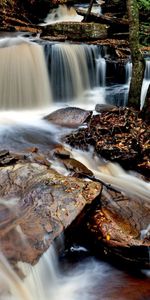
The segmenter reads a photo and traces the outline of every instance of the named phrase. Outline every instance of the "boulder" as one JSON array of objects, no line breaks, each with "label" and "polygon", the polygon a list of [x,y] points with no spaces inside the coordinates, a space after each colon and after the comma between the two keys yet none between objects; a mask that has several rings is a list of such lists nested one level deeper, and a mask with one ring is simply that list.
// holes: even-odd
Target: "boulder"
[{"label": "boulder", "polygon": [[89,122],[87,121],[91,118],[92,112],[93,111],[90,111],[74,107],[65,107],[67,108],[62,108],[55,111],[44,117],[47,121],[51,122],[51,123],[66,127],[71,127],[71,128],[80,126],[81,125],[84,123]]},{"label": "boulder", "polygon": [[102,39],[107,38],[107,36],[108,26],[104,24],[92,23],[71,22],[70,22],[61,22],[63,23],[58,23],[49,25],[42,27],[43,29],[41,35],[44,39],[45,36],[55,37],[60,36],[60,35],[65,37],[65,39],[70,40],[76,41],[79,40],[86,40],[84,41],[91,40]]},{"label": "boulder", "polygon": [[54,239],[62,233],[80,213],[86,205],[91,203],[99,194],[101,190],[101,185],[98,183],[90,182],[70,176],[66,177],[58,173],[53,169],[46,165],[33,162],[23,162],[19,161],[14,164],[5,166],[0,168],[0,225],[0,232],[1,250],[11,263],[15,264],[18,261],[27,262],[33,264],[37,261],[41,254],[47,249]]},{"label": "boulder", "polygon": [[118,191],[115,191],[105,188],[105,192],[101,195],[101,203],[91,215],[87,221],[87,227],[91,237],[95,245],[96,252],[100,252],[104,251],[105,255],[119,261],[123,261],[129,264],[133,264],[139,267],[144,268],[150,268],[149,254],[150,242],[150,203],[140,198],[127,195]]}]

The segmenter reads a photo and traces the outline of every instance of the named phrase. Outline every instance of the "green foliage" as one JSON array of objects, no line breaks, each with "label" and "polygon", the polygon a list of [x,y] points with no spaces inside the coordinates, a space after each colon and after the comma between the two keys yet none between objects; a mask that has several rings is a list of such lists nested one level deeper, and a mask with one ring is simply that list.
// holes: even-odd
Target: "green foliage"
[{"label": "green foliage", "polygon": [[138,4],[140,9],[143,9],[150,10],[150,0],[137,0]]}]

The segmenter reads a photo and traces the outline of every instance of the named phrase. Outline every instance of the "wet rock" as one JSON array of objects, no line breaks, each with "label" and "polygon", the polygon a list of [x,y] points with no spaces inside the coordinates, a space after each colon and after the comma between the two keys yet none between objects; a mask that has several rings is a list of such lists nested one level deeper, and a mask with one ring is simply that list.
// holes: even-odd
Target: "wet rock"
[{"label": "wet rock", "polygon": [[109,104],[96,104],[95,109],[96,112],[103,112],[112,111],[118,109],[117,106]]},{"label": "wet rock", "polygon": [[64,138],[64,141],[73,147],[79,148],[83,150],[87,150],[91,146],[93,147],[97,154],[108,160],[119,162],[125,169],[135,170],[140,172],[149,178],[150,165],[149,162],[149,147],[150,133],[147,127],[147,125],[139,115],[138,111],[131,110],[128,108],[117,108],[117,107],[110,111],[104,111],[92,117],[89,124],[86,128],[81,128],[69,135]]},{"label": "wet rock", "polygon": [[1,159],[7,155],[9,155],[9,151],[7,150],[0,150],[0,159]]},{"label": "wet rock", "polygon": [[23,159],[24,161],[25,156],[21,154],[12,153],[7,150],[1,150],[0,153],[0,166],[10,165],[14,164],[18,161]]},{"label": "wet rock", "polygon": [[67,127],[77,127],[83,124],[84,123],[88,122],[93,112],[89,111],[74,107],[67,107],[65,108],[59,109],[53,112],[44,118],[52,123],[62,126]]},{"label": "wet rock", "polygon": [[93,176],[93,172],[90,170],[84,165],[80,162],[75,159],[71,158],[69,158],[65,159],[61,160],[61,161],[67,169],[76,173],[77,174],[85,176],[91,176],[91,177]]},{"label": "wet rock", "polygon": [[58,144],[57,146],[56,144],[56,148],[55,146],[53,153],[55,157],[56,155],[56,157],[64,159],[65,158],[70,158],[70,154],[71,154],[69,150],[68,150],[62,145]]},{"label": "wet rock", "polygon": [[62,22],[64,23],[59,23],[48,25],[44,27],[43,26],[43,30],[41,34],[41,38],[43,36],[45,37],[46,35],[53,36],[65,36],[66,39],[73,40],[78,40],[80,41],[84,39],[85,40],[92,40],[108,38],[107,37],[108,26],[103,24],[94,23],[68,22]]},{"label": "wet rock", "polygon": [[133,263],[139,267],[145,268],[150,268],[149,254],[150,240],[149,230],[148,230],[150,222],[150,203],[146,202],[146,201],[136,197],[131,197],[120,192],[105,189],[105,193],[102,193],[101,199],[101,203],[91,215],[87,222],[87,227],[94,242],[96,246],[96,251],[101,251],[102,246],[105,254],[105,255],[120,259],[129,263]]},{"label": "wet rock", "polygon": [[69,176],[67,177],[59,174],[55,171],[47,166],[36,163],[25,163],[16,163],[14,166],[0,167],[0,221],[0,232],[1,250],[4,254],[11,262],[23,261],[34,264],[41,254],[48,248],[52,241],[64,231],[84,208],[86,204],[90,204],[101,191],[101,186],[99,183],[89,182]]}]

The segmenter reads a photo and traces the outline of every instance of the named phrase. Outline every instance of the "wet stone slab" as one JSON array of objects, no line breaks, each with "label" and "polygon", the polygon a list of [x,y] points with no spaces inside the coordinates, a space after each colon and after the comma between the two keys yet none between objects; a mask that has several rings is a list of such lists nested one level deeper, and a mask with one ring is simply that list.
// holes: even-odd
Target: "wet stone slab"
[{"label": "wet stone slab", "polygon": [[35,263],[43,252],[48,248],[52,241],[64,231],[84,208],[86,204],[90,204],[99,194],[101,190],[101,184],[87,181],[73,177],[68,176],[66,177],[58,173],[50,167],[36,163],[23,163],[19,162],[14,165],[6,166],[0,168],[0,221],[0,233],[1,249],[5,256],[12,262],[23,261],[31,263]]}]

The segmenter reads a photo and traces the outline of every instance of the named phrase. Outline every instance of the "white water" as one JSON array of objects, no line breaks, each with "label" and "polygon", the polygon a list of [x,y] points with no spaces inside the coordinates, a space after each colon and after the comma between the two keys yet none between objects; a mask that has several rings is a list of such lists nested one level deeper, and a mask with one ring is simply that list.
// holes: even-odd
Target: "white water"
[{"label": "white water", "polygon": [[129,85],[131,79],[132,73],[132,63],[129,61],[128,61],[125,66],[125,72],[126,74],[125,79],[125,83]]},{"label": "white water", "polygon": [[[78,104],[92,104],[92,109],[97,102],[105,103],[105,82],[106,64],[105,59],[101,57],[100,49],[96,46],[82,44],[80,45],[63,43],[65,44],[58,43],[54,44],[47,43],[45,47],[45,56],[43,46],[24,38],[17,37],[15,38],[8,38],[0,39],[0,67],[1,71],[0,76],[0,108],[3,110],[35,110],[39,109],[43,111],[56,101],[61,102],[74,101]],[[48,68],[49,70],[49,77],[48,74]]]},{"label": "white water", "polygon": [[[9,264],[4,256],[0,253],[0,299],[3,300],[75,300],[132,300],[140,300],[143,295],[149,288],[149,283],[145,281],[145,291],[140,290],[138,286],[144,284],[144,281],[140,282],[140,280],[132,278],[123,272],[112,267],[105,263],[92,258],[88,258],[82,262],[78,263],[65,271],[61,267],[60,263],[58,262],[57,253],[52,245],[49,250],[44,254],[37,264],[33,267],[25,263],[19,263],[18,266],[22,271],[25,277],[22,281]],[[123,286],[127,286],[124,291]],[[145,271],[147,276],[150,274]],[[76,249],[73,246],[72,251]],[[83,249],[84,252],[87,249]]]},{"label": "white water", "polygon": [[118,163],[114,163],[110,162],[104,163],[96,156],[93,156],[92,152],[85,152],[78,150],[72,149],[72,154],[74,158],[78,156],[78,160],[82,162],[88,168],[92,170],[95,176],[95,178],[97,178],[101,180],[106,183],[107,183],[121,191],[124,191],[126,194],[135,196],[150,202],[150,183],[146,182],[141,179],[134,176],[129,173],[124,171]]},{"label": "white water", "polygon": [[[142,111],[142,109],[144,105],[146,96],[150,82],[150,60],[146,59],[145,62],[145,68],[144,77],[142,85],[140,100],[140,108]],[[128,87],[128,91],[129,89],[132,73],[132,64],[131,62],[127,62],[126,66],[125,64],[126,76],[126,80],[125,80]]]},{"label": "white water", "polygon": [[12,269],[7,261],[3,255],[0,255],[1,284],[0,288],[3,284],[3,291],[2,300],[58,300],[80,300],[78,299],[87,300],[92,300],[96,299],[95,295],[91,293],[94,288],[98,284],[99,278],[102,283],[104,281],[107,273],[108,266],[103,263],[99,263],[93,260],[84,264],[78,264],[78,267],[67,273],[63,274],[59,268],[56,253],[52,246],[43,256],[35,267],[33,267],[27,264],[19,263],[19,266],[23,271],[26,276],[25,280],[21,280]]},{"label": "white water", "polygon": [[[91,12],[95,14],[100,15],[102,14],[101,4],[99,0],[95,1],[97,2],[97,4],[93,4],[92,7],[92,8]],[[87,4],[75,4],[74,7],[76,7],[80,9],[85,12],[87,12],[89,7],[89,3]]]},{"label": "white water", "polygon": [[105,59],[101,57],[100,48],[97,46],[92,45],[80,44],[57,43],[52,45],[48,43],[45,46],[46,59],[48,64],[49,71],[53,97],[54,101],[62,102],[63,101],[68,101],[69,103],[75,101],[76,105],[83,104],[87,107],[88,103],[90,104],[100,102],[105,103],[105,86],[106,64]]},{"label": "white water", "polygon": [[35,43],[32,43],[25,39],[19,37],[15,38],[6,38],[0,40],[0,108],[9,110],[12,109],[19,110],[23,109],[44,108],[50,104],[51,100],[51,93],[46,63],[44,55],[43,47]]},{"label": "white water", "polygon": [[148,88],[150,84],[150,60],[146,60],[146,65],[144,77],[142,87],[141,94],[141,98],[140,100],[141,104],[140,109],[142,109],[145,102],[146,95],[148,90]]},{"label": "white water", "polygon": [[84,90],[88,89],[90,85],[88,71],[86,62],[85,49],[82,45],[57,44],[52,46],[52,55],[51,60],[52,58],[51,71],[52,75],[51,77],[51,81],[53,89],[57,89],[57,93],[59,93],[59,98],[64,97],[65,99],[78,98],[83,94]]},{"label": "white water", "polygon": [[63,22],[81,22],[83,19],[83,17],[77,14],[75,9],[72,7],[68,7],[65,5],[59,5],[58,8],[52,9],[52,10],[48,15],[44,21],[45,22],[41,24],[42,26],[52,24]]}]

